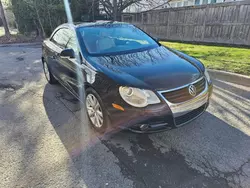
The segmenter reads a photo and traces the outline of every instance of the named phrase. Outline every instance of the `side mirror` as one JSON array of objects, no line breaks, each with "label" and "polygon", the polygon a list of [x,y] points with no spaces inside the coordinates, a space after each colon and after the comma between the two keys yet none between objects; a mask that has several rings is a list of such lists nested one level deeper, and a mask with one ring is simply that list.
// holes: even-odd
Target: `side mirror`
[{"label": "side mirror", "polygon": [[64,49],[60,54],[61,57],[68,58],[75,58],[75,54],[73,49]]}]

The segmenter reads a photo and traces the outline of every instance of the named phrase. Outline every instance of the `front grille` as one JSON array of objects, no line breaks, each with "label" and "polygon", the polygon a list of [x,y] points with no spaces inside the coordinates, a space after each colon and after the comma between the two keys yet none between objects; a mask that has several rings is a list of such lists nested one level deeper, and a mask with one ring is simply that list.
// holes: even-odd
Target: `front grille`
[{"label": "front grille", "polygon": [[186,114],[175,118],[175,123],[177,127],[193,119],[201,114],[205,109],[207,104],[205,104],[200,107],[190,112],[189,112]]},{"label": "front grille", "polygon": [[199,81],[193,84],[196,88],[196,96],[192,96],[189,92],[189,86],[176,90],[163,93],[162,94],[166,99],[168,101],[172,103],[179,103],[187,101],[194,98],[195,97],[204,91],[204,90],[206,86],[206,82],[205,78],[204,78]]}]

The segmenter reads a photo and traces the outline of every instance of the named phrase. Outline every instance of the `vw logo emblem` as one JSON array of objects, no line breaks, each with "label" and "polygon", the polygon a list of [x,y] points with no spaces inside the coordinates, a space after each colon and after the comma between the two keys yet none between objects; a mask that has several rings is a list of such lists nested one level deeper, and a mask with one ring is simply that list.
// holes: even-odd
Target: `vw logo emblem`
[{"label": "vw logo emblem", "polygon": [[190,95],[195,96],[196,94],[196,87],[194,85],[190,85],[188,89],[189,89],[189,91]]}]

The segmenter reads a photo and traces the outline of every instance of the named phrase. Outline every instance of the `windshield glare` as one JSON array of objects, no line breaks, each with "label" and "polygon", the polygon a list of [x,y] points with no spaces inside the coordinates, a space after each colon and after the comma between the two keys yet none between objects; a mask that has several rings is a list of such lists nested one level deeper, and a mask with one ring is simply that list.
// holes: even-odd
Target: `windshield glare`
[{"label": "windshield glare", "polygon": [[153,47],[158,45],[153,39],[139,29],[131,25],[125,24],[107,24],[107,25],[84,27],[78,29],[78,32],[80,32],[80,37],[84,44],[87,50],[91,54],[103,54],[118,53],[123,52],[143,49]]}]

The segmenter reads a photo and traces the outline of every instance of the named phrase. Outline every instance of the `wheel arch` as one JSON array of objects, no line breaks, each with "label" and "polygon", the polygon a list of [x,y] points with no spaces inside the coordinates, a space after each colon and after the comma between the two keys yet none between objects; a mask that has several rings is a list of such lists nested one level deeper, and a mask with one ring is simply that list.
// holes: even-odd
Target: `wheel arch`
[{"label": "wheel arch", "polygon": [[45,62],[45,58],[43,56],[41,58],[43,64]]}]

